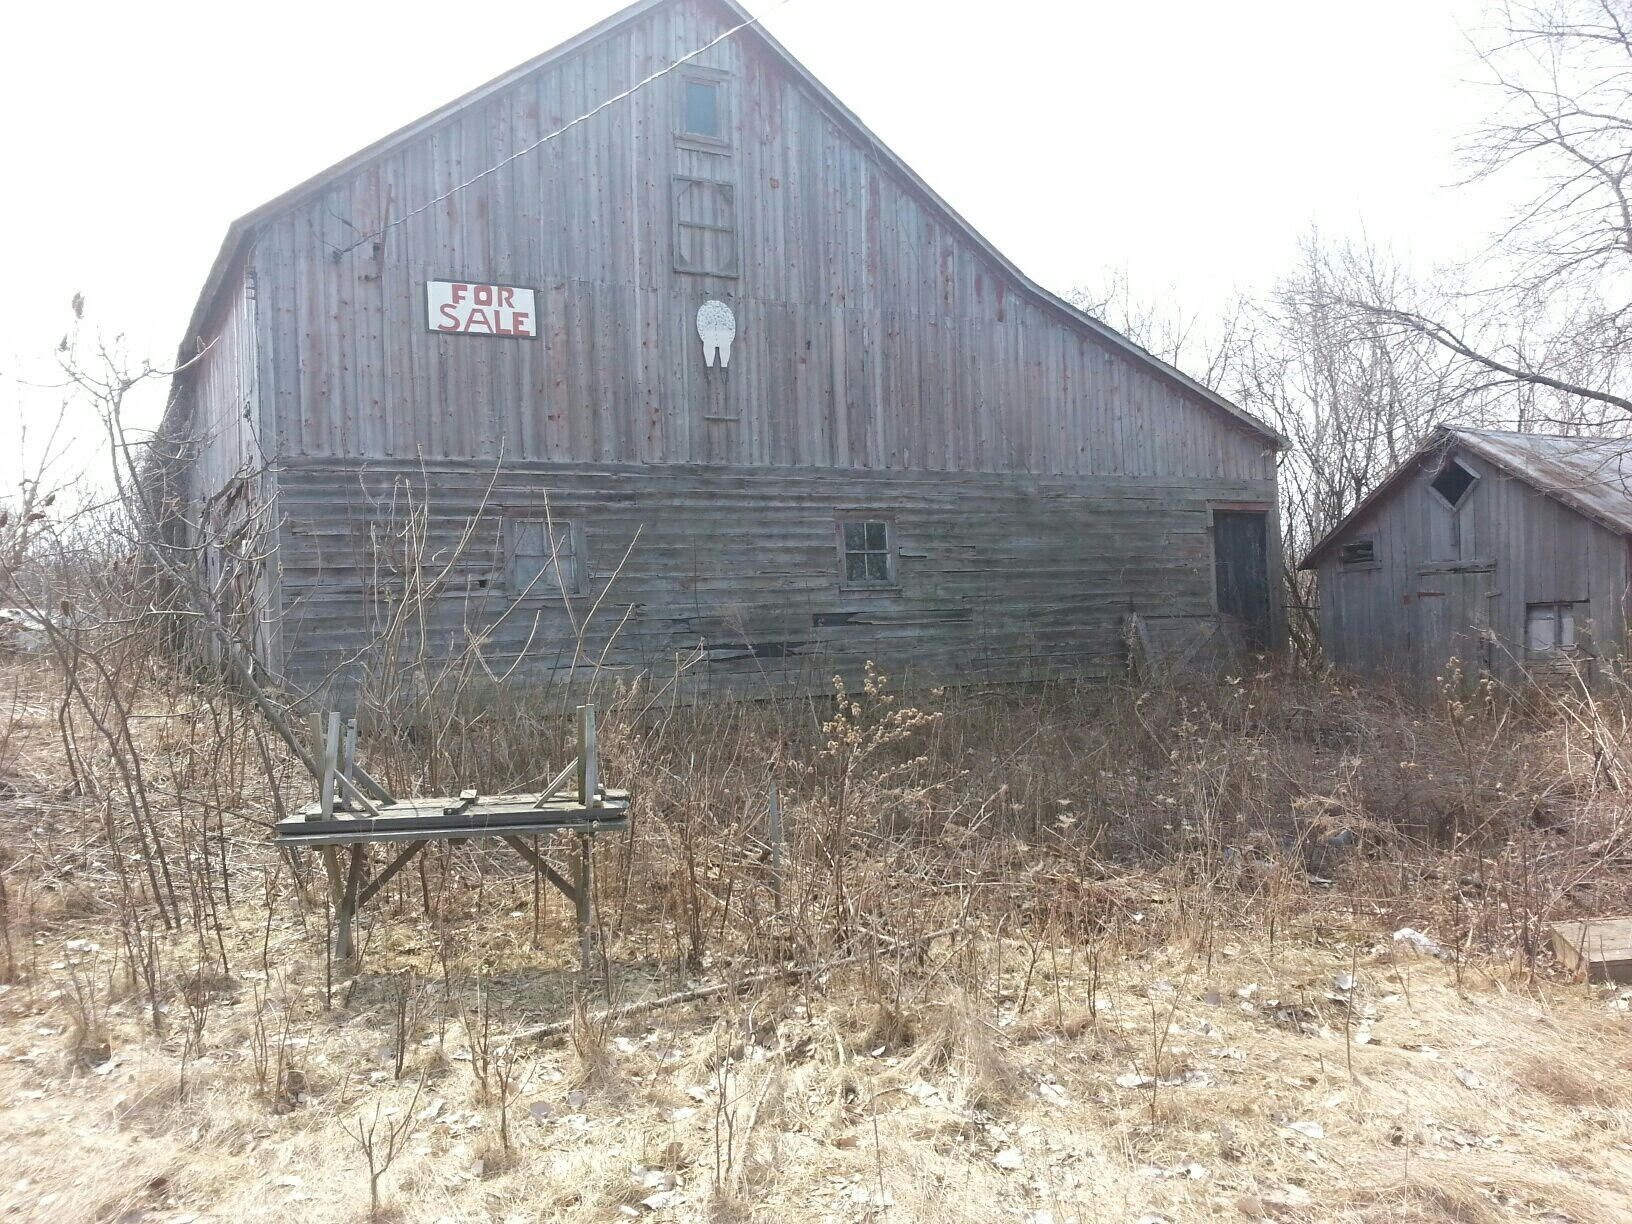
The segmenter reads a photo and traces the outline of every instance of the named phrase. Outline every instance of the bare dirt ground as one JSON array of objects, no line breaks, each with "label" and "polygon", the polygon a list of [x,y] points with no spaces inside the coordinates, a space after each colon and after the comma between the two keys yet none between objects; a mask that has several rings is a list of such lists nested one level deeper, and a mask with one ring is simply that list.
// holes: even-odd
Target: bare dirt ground
[{"label": "bare dirt ground", "polygon": [[[49,671],[16,672],[2,810],[8,954],[0,1004],[0,1206],[6,1219],[63,1221],[494,1220],[1304,1221],[1632,1220],[1632,1019],[1627,991],[1572,982],[1529,942],[1540,916],[1606,908],[1623,896],[1618,791],[1555,749],[1573,734],[1599,778],[1601,742],[1540,715],[1459,715],[1457,740],[1430,739],[1431,716],[1377,710],[1352,694],[1270,710],[1264,689],[1147,701],[1088,730],[1077,704],[1026,713],[1021,745],[992,743],[983,710],[915,711],[897,740],[856,730],[871,798],[953,812],[928,834],[844,842],[850,935],[827,936],[835,774],[789,789],[794,866],[806,872],[783,919],[764,920],[765,887],[725,804],[687,815],[673,744],[609,730],[609,769],[638,775],[650,823],[600,854],[603,944],[617,1003],[786,965],[856,956],[840,968],[624,1020],[597,1020],[605,985],[580,978],[567,908],[552,897],[538,913],[527,867],[465,846],[404,879],[367,926],[358,965],[329,963],[320,890],[296,884],[255,823],[229,819],[195,840],[156,817],[177,880],[179,929],[164,931],[145,885],[121,901],[104,817],[122,802],[110,785],[67,786]],[[1379,832],[1400,794],[1359,778],[1392,755],[1415,818],[1430,808],[1469,828],[1523,813],[1565,833],[1506,833],[1438,850]],[[154,792],[198,787],[180,759],[204,706],[192,696],[143,733]],[[1246,805],[1301,815],[1296,846],[1261,822],[1184,844],[1189,829]],[[231,805],[240,816],[266,818],[269,796],[247,784]],[[1127,824],[1124,846],[1086,811],[1088,794]],[[1157,750],[1135,754],[1111,719],[1154,736]],[[944,925],[951,933],[888,951],[868,930],[911,940]],[[1241,772],[1302,780],[1292,791],[1256,789]],[[1046,820],[1063,821],[1079,859],[1049,841]],[[570,1031],[544,1040],[515,1034],[566,1017]],[[1358,845],[1327,849],[1333,824],[1359,831]],[[846,740],[830,723],[809,760]],[[209,886],[197,856],[224,856]],[[945,777],[982,802],[932,790]],[[119,842],[138,883],[138,850]]]}]

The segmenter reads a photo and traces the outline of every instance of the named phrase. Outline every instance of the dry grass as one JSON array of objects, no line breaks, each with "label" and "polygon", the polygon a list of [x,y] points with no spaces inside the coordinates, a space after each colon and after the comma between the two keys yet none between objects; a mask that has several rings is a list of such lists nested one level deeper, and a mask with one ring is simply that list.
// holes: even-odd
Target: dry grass
[{"label": "dry grass", "polygon": [[[305,793],[287,758],[260,768],[253,723],[224,696],[152,668],[124,693],[169,879],[142,870],[116,756],[70,717],[71,769],[58,716],[63,678],[52,665],[7,663],[16,697],[0,715],[0,842],[7,902],[0,1031],[0,1210],[19,1220],[358,1218],[370,1209],[358,1118],[406,1121],[401,1149],[381,1177],[382,1215],[406,1220],[807,1219],[995,1220],[1615,1220],[1632,1218],[1627,1000],[1558,977],[1536,939],[1544,918],[1625,905],[1619,781],[1626,741],[1612,710],[1496,703],[1420,711],[1327,680],[1272,674],[1145,692],[942,693],[907,703],[879,680],[844,701],[657,713],[638,692],[611,703],[602,720],[609,777],[636,789],[639,817],[628,839],[599,849],[601,936],[617,1002],[781,965],[863,954],[844,968],[613,1024],[577,976],[569,912],[512,859],[476,844],[442,852],[386,890],[355,968],[328,964],[321,890],[294,880],[256,822]],[[544,714],[485,705],[437,736],[378,728],[375,757],[398,785],[456,776],[489,791],[524,785],[560,726]],[[766,783],[783,794],[791,843],[780,913],[756,842]],[[571,1016],[563,1041],[508,1042],[510,1032]],[[1446,954],[1424,957],[1390,937],[1406,924],[1431,933]],[[907,939],[946,926],[956,934],[879,953],[876,934]],[[173,887],[175,927],[158,920]]]}]

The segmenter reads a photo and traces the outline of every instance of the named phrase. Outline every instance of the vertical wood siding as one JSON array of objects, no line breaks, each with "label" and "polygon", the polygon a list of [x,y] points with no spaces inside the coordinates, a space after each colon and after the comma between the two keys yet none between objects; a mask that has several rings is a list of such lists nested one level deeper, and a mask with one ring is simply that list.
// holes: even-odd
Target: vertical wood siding
[{"label": "vertical wood siding", "polygon": [[[180,542],[197,548],[206,581],[216,590],[234,627],[253,643],[256,656],[275,672],[281,663],[281,600],[275,567],[263,561],[275,548],[276,482],[264,444],[266,424],[260,392],[262,365],[256,315],[256,286],[252,275],[240,268],[209,329],[207,343],[182,376],[181,393],[188,407],[178,485]],[[212,656],[220,649],[217,641],[209,637],[199,643]]]},{"label": "vertical wood siding", "polygon": [[186,443],[189,454],[184,485],[186,497],[199,502],[224,489],[234,477],[259,471],[264,461],[257,432],[259,421],[256,372],[256,333],[253,288],[246,276],[239,276],[212,325],[210,339],[185,375],[194,407]]},{"label": "vertical wood siding", "polygon": [[[1250,480],[1270,474],[1265,442],[1145,366],[1083,331],[1018,286],[881,162],[775,61],[740,36],[711,49],[698,62],[728,73],[728,154],[675,147],[679,74],[658,81],[372,241],[357,242],[717,35],[722,20],[708,4],[675,4],[594,43],[389,153],[269,225],[255,242],[282,455],[366,458],[509,458],[523,461],[689,463]],[[539,341],[428,333],[422,285],[430,277],[528,285],[539,290]],[[732,279],[673,271],[673,174],[733,182],[743,274]],[[694,323],[696,307],[710,296],[730,303],[739,332],[729,372],[704,369]]]}]

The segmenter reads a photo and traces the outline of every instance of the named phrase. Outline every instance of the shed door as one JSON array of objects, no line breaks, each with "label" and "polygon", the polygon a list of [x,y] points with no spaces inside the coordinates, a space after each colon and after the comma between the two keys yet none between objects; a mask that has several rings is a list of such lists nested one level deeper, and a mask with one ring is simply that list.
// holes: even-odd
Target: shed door
[{"label": "shed door", "polygon": [[1408,615],[1414,677],[1419,693],[1434,696],[1450,681],[1452,660],[1456,660],[1454,692],[1468,694],[1491,666],[1490,607],[1494,576],[1488,566],[1449,569],[1428,567],[1418,573]]},{"label": "shed door", "polygon": [[1263,511],[1219,511],[1213,513],[1213,536],[1217,606],[1220,614],[1236,618],[1242,626],[1247,647],[1252,650],[1267,650],[1270,638],[1270,602],[1267,537],[1267,513]]}]

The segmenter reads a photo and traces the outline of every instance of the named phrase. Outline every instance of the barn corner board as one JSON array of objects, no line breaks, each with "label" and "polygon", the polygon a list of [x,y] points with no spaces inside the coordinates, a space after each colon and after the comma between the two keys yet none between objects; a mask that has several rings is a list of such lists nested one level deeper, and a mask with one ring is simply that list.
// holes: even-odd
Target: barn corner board
[{"label": "barn corner board", "polygon": [[1104,675],[1127,665],[1122,625],[1137,613],[1152,651],[1194,659],[1221,642],[1268,649],[1282,641],[1274,431],[1027,278],[938,196],[738,5],[727,0],[646,0],[388,136],[232,224],[192,318],[161,434],[171,537],[197,557],[263,671],[296,690],[356,671],[412,578],[394,526],[411,519],[439,577],[415,648],[431,657],[478,638],[489,672],[523,681],[684,673],[684,685],[713,696],[821,689],[873,659],[891,674],[933,683]]}]

